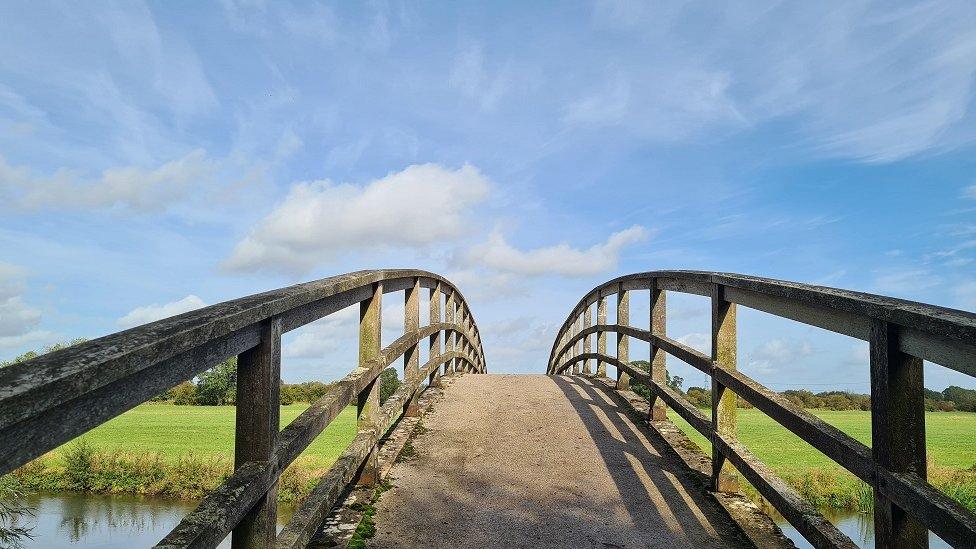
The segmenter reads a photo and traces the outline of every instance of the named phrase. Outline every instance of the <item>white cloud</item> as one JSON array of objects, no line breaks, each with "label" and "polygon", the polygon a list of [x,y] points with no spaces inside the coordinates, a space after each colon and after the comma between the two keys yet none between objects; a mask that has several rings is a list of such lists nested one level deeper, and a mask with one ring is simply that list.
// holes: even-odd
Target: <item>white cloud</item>
[{"label": "white cloud", "polygon": [[330,353],[349,345],[351,334],[355,334],[355,326],[358,321],[358,306],[348,307],[296,330],[296,334],[283,344],[282,355],[287,358],[306,359],[322,358]]},{"label": "white cloud", "polygon": [[468,224],[470,208],[486,199],[490,181],[473,166],[465,165],[454,171],[435,164],[413,165],[362,186],[335,184],[327,180],[297,183],[292,186],[287,196],[239,243],[224,264],[224,268],[241,271],[264,269],[302,272],[340,252],[355,250],[375,250],[391,246],[422,247],[455,239],[463,235]]},{"label": "white cloud", "polygon": [[745,370],[756,373],[765,374],[776,372],[780,367],[794,365],[796,361],[814,354],[810,342],[776,338],[765,342],[755,349],[750,354]]},{"label": "white cloud", "polygon": [[206,306],[206,304],[201,298],[191,294],[179,300],[161,305],[155,304],[135,308],[117,321],[118,326],[122,328],[130,328],[190,311]]},{"label": "white cloud", "polygon": [[608,272],[616,268],[621,250],[627,246],[647,238],[649,232],[637,224],[627,229],[612,234],[605,243],[594,245],[584,250],[574,248],[565,243],[553,246],[524,251],[512,247],[498,230],[493,231],[486,242],[475,245],[462,254],[461,261],[467,265],[480,265],[496,271],[526,276],[558,275],[572,277],[580,277],[591,276]]},{"label": "white cloud", "polygon": [[216,165],[206,159],[204,150],[197,149],[178,159],[166,163],[154,169],[145,169],[133,166],[105,169],[99,179],[87,181],[78,172],[62,169],[49,177],[36,177],[26,166],[11,166],[0,156],[0,194],[5,194],[13,205],[26,209],[52,208],[59,209],[93,209],[123,207],[138,211],[153,211],[162,209],[170,204],[187,196],[201,180],[208,178],[214,171]]},{"label": "white cloud", "polygon": [[26,290],[26,271],[21,267],[5,263],[0,263],[0,348],[13,348],[44,339],[49,333],[34,330],[41,320],[41,312],[24,301],[22,295]]},{"label": "white cloud", "polygon": [[711,345],[711,335],[707,333],[700,333],[696,332],[686,334],[677,338],[677,341],[685,345],[705,353],[710,353]]},{"label": "white cloud", "polygon": [[960,194],[964,198],[976,200],[976,184],[963,188]]}]

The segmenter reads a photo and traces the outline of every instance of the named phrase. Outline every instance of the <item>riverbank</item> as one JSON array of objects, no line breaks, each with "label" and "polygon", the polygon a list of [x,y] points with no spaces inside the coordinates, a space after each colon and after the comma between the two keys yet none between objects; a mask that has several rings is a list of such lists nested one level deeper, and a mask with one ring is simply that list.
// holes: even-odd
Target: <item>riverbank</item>
[{"label": "riverbank", "polygon": [[[98,427],[78,439],[51,452],[14,471],[8,480],[16,481],[26,492],[57,493],[127,494],[164,497],[185,500],[198,500],[221,484],[233,471],[235,408],[231,406],[185,406],[152,403],[141,405]],[[306,496],[356,435],[355,407],[343,411],[315,441],[283,473],[279,482],[279,501],[286,503],[299,502]],[[307,403],[281,406],[281,425],[285,426],[307,408]]]}]

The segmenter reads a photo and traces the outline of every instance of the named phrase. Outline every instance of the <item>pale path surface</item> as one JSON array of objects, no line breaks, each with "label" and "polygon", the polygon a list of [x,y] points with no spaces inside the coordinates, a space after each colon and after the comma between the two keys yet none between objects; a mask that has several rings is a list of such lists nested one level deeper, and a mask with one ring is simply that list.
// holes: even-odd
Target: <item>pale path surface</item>
[{"label": "pale path surface", "polygon": [[428,431],[415,437],[416,456],[392,467],[393,487],[377,502],[377,533],[369,547],[630,547],[738,547],[747,545],[727,515],[670,457],[662,457],[663,440],[645,437],[644,432],[596,386],[579,377],[464,374],[451,385],[422,422]]}]

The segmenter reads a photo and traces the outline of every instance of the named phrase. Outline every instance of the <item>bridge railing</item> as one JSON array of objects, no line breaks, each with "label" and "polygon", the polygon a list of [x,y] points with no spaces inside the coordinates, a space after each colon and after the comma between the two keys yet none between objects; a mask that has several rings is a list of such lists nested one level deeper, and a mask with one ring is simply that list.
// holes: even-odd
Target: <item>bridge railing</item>
[{"label": "bridge railing", "polygon": [[[478,328],[460,292],[446,278],[421,270],[379,270],[355,272],[229,301],[90,341],[0,370],[0,474],[4,474],[178,384],[231,357],[238,357],[234,472],[161,542],[158,547],[215,547],[232,531],[232,547],[303,547],[353,479],[368,484],[376,481],[377,445],[384,434],[403,414],[416,414],[416,400],[425,380],[436,384],[442,372],[486,371]],[[281,335],[357,303],[359,307],[359,364],[284,429],[279,430]],[[347,406],[357,403],[359,427],[356,437],[276,537],[277,483],[280,474]],[[381,349],[381,303],[385,293],[404,291],[404,335]],[[401,356],[404,360],[404,384],[380,407],[378,379],[382,371]],[[429,325],[420,326],[421,288],[429,288]],[[429,361],[419,365],[419,345],[429,343]]]},{"label": "bridge railing", "polygon": [[[976,542],[976,516],[927,482],[922,359],[976,377],[976,314],[869,294],[733,274],[690,271],[655,271],[619,277],[595,288],[579,302],[559,330],[549,360],[548,373],[554,375],[566,372],[592,374],[591,361],[597,361],[596,375],[606,375],[607,364],[616,367],[618,389],[627,389],[632,377],[651,389],[650,420],[665,420],[667,405],[712,443],[712,488],[716,491],[736,491],[738,470],[814,547],[857,547],[854,543],[736,439],[736,398],[742,398],[871,486],[874,494],[875,544],[880,547],[927,547],[929,529],[953,546],[972,547]],[[736,370],[736,310],[737,304],[870,342],[872,444],[870,448]],[[711,357],[666,336],[666,295],[668,291],[701,295],[711,298]],[[666,385],[665,353],[711,376],[711,418]],[[649,290],[649,330],[629,326],[630,291]],[[630,337],[650,343],[650,373],[632,366],[628,357]],[[607,298],[616,294],[617,323],[607,325]],[[607,354],[606,336],[610,331],[617,334],[616,355]],[[592,323],[591,306],[596,302],[596,323]],[[591,337],[596,337],[596,352],[592,351]]]}]

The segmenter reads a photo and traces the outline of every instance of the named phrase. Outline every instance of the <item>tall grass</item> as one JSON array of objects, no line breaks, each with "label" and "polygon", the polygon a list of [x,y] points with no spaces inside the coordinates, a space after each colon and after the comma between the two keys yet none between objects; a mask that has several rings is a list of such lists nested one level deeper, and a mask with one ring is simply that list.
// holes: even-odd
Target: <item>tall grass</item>
[{"label": "tall grass", "polygon": [[[81,492],[111,494],[125,493],[186,499],[200,499],[213,490],[231,475],[233,467],[232,459],[219,455],[205,455],[191,452],[172,459],[157,452],[100,451],[83,439],[66,447],[57,455],[49,455],[28,463],[10,474],[28,491],[53,492]],[[327,469],[315,457],[301,457],[282,473],[279,483],[279,502],[299,502],[307,496]]]}]

